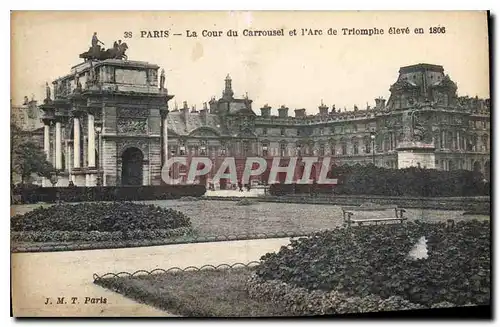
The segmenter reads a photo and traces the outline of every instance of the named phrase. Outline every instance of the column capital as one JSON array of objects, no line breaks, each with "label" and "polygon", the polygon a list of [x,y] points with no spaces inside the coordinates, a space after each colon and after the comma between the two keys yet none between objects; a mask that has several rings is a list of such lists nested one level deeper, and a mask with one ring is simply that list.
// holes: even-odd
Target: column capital
[{"label": "column capital", "polygon": [[55,119],[49,118],[42,118],[42,122],[43,122],[45,126],[51,126],[53,124],[54,120]]},{"label": "column capital", "polygon": [[164,108],[165,109],[161,109],[160,112],[161,118],[164,119],[168,116],[168,114],[170,111],[168,109]]}]

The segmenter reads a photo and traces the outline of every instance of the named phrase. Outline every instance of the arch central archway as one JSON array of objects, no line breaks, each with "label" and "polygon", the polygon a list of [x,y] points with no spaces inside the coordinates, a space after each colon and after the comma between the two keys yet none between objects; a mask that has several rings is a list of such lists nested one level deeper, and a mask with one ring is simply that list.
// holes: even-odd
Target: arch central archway
[{"label": "arch central archway", "polygon": [[122,166],[121,181],[122,185],[143,185],[143,159],[144,157],[142,152],[139,148],[132,147],[124,151],[122,155]]}]

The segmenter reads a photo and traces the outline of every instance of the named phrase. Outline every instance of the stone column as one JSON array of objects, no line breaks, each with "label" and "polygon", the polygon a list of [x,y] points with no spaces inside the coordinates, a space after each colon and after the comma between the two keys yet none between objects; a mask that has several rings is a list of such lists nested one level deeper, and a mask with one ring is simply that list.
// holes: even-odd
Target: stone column
[{"label": "stone column", "polygon": [[66,156],[65,161],[66,159],[65,165],[66,165],[65,169],[69,172],[71,172],[71,147],[68,140],[66,140],[65,143],[65,149]]},{"label": "stone column", "polygon": [[49,123],[45,123],[44,126],[44,151],[46,155],[47,161],[51,162],[50,157],[50,127]]},{"label": "stone column", "polygon": [[441,148],[446,148],[446,138],[445,131],[441,131]]},{"label": "stone column", "polygon": [[61,122],[57,121],[59,122],[56,122],[55,143],[55,166],[56,170],[60,170],[63,168],[62,165],[62,154],[61,133]]},{"label": "stone column", "polygon": [[461,149],[460,138],[460,131],[457,131],[456,134],[456,146],[457,150],[460,150]]},{"label": "stone column", "polygon": [[80,127],[79,120],[78,116],[73,118],[74,124],[74,131],[73,155],[74,163],[73,167],[75,168],[79,168],[81,167],[80,162]]},{"label": "stone column", "polygon": [[88,157],[87,152],[87,138],[84,134],[83,139],[83,145],[82,143],[83,151],[82,166],[84,167],[88,167],[88,163],[87,161]]},{"label": "stone column", "polygon": [[169,157],[168,138],[168,130],[167,119],[167,115],[165,114],[162,120],[163,120],[163,140],[162,138],[164,153],[164,164],[166,163]]},{"label": "stone column", "polygon": [[88,116],[88,154],[87,152],[88,158],[88,167],[96,167],[95,158],[95,134],[94,119],[94,115],[93,115],[89,113]]}]

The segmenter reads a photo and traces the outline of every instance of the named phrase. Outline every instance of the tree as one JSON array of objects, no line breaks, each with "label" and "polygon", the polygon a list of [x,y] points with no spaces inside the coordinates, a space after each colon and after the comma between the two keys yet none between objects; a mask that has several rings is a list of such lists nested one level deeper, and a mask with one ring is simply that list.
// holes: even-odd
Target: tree
[{"label": "tree", "polygon": [[26,179],[30,177],[34,173],[40,176],[49,178],[54,170],[53,165],[46,160],[46,155],[42,149],[25,135],[21,129],[15,125],[11,124],[11,174],[15,173],[21,176],[21,183],[24,184]]}]

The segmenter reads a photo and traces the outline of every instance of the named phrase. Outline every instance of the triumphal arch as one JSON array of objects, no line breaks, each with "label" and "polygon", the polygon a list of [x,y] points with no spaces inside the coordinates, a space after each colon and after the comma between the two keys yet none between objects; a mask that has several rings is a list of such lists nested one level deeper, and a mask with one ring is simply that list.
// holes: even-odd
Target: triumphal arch
[{"label": "triumphal arch", "polygon": [[168,101],[174,97],[168,94],[165,84],[165,75],[163,70],[159,74],[159,66],[147,62],[126,60],[124,53],[128,47],[115,42],[115,47],[107,50],[97,48],[93,38],[92,47],[80,56],[85,61],[73,67],[69,73],[52,82],[53,92],[47,82],[46,89],[46,98],[42,106],[44,127],[44,149],[48,160],[54,163],[56,171],[56,183],[47,179],[43,184],[60,186],[133,185],[161,185],[161,168],[168,148],[166,144],[166,119],[168,112]]}]

